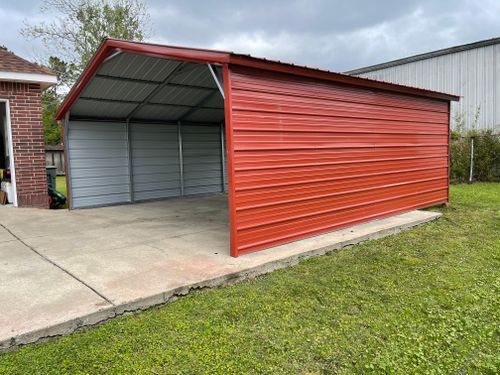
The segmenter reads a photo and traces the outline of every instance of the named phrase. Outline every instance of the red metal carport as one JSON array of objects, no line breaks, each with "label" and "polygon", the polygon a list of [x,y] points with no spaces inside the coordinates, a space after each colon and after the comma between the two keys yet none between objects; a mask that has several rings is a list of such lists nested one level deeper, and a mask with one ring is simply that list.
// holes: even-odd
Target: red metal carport
[{"label": "red metal carport", "polygon": [[57,114],[57,119],[61,121],[102,64],[117,51],[220,66],[223,72],[224,101],[230,226],[230,255],[235,256],[327,232],[363,222],[449,201],[449,100],[458,100],[457,96],[366,79],[227,52],[175,47],[106,39],[68,96]]}]

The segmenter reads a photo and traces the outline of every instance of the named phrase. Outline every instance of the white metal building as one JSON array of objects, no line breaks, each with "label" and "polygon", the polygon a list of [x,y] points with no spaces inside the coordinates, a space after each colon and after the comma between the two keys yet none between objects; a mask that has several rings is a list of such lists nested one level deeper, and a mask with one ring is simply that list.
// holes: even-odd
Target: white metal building
[{"label": "white metal building", "polygon": [[469,129],[475,126],[478,129],[493,129],[500,132],[500,38],[486,40],[413,56],[349,71],[345,73],[374,79],[453,94],[461,96],[460,102],[451,102],[451,117],[452,127],[456,128],[459,117],[462,117],[465,129]]}]

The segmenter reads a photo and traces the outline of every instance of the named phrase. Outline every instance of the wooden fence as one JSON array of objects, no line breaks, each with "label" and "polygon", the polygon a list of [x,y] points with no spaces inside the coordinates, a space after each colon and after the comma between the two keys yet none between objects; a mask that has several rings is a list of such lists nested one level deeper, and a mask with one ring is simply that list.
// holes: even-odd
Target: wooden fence
[{"label": "wooden fence", "polygon": [[46,161],[46,166],[56,166],[57,170],[57,175],[65,175],[64,154],[64,146],[60,145],[45,145]]}]

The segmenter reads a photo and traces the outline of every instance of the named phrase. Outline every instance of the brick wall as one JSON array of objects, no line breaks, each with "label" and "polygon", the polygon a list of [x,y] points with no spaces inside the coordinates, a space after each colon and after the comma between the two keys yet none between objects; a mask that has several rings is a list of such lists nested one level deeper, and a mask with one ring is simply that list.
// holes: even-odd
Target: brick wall
[{"label": "brick wall", "polygon": [[39,207],[48,208],[47,186],[45,164],[44,133],[41,115],[41,89],[39,84],[35,84],[8,82],[0,82],[0,98],[9,99],[14,157],[18,205],[24,207]]}]

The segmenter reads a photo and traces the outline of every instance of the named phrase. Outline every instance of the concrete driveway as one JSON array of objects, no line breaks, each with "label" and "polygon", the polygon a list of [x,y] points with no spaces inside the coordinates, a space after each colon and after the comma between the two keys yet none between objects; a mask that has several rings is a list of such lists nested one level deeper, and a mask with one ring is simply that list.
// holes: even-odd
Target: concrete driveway
[{"label": "concrete driveway", "polygon": [[82,326],[94,324],[124,313],[167,302],[196,288],[209,287],[240,280],[293,264],[301,258],[314,256],[358,242],[391,234],[437,218],[439,213],[415,211],[235,258],[229,257],[229,229],[227,219],[227,198],[223,195],[216,195],[74,211],[61,210],[55,211],[31,209],[0,208],[0,350],[44,338],[69,333]]}]

